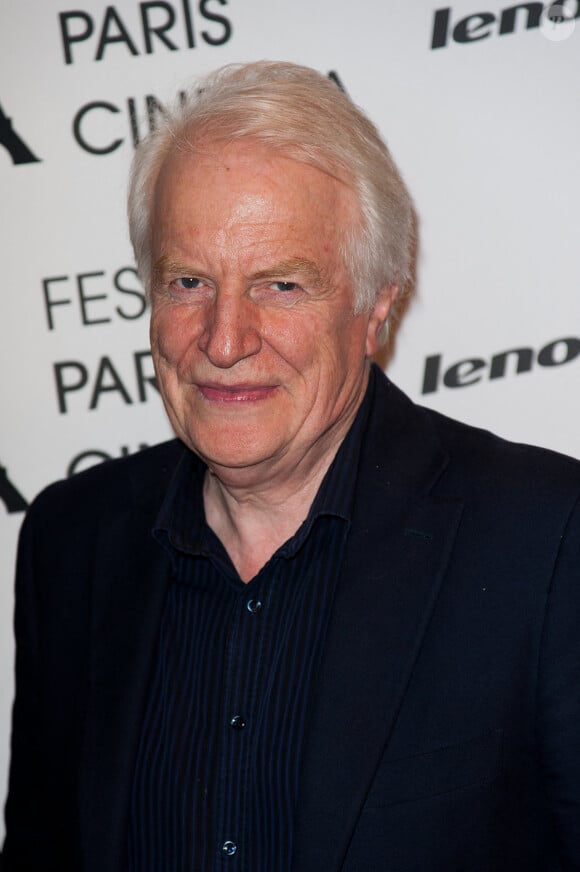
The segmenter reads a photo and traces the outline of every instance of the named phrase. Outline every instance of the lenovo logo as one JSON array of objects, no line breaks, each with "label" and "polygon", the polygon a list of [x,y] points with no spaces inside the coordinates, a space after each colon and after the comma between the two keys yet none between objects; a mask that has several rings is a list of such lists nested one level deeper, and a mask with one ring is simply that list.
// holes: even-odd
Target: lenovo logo
[{"label": "lenovo logo", "polygon": [[537,352],[530,347],[519,347],[496,353],[489,358],[471,357],[463,359],[449,365],[443,362],[442,354],[428,356],[425,361],[421,394],[436,393],[441,387],[452,388],[460,388],[474,385],[484,380],[495,380],[531,371],[536,366],[551,368],[567,364],[580,357],[580,337],[566,337],[549,342]]},{"label": "lenovo logo", "polygon": [[567,22],[580,17],[580,0],[560,0],[560,2],[545,3],[537,2],[521,3],[507,7],[494,14],[488,11],[477,12],[453,21],[453,11],[451,7],[436,9],[434,16],[431,41],[431,49],[447,47],[450,41],[462,44],[477,42],[492,36],[503,36],[526,30],[539,28],[546,20],[556,26],[563,26]]}]

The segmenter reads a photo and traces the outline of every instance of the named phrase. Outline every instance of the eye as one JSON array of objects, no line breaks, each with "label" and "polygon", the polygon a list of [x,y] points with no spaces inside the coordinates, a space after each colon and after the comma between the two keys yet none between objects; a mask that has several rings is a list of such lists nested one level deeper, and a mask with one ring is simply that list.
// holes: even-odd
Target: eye
[{"label": "eye", "polygon": [[181,277],[174,280],[174,284],[179,288],[185,290],[192,290],[198,288],[201,284],[201,280],[197,278],[191,277]]},{"label": "eye", "polygon": [[299,286],[293,282],[277,281],[272,283],[271,287],[272,286],[274,290],[282,292],[287,292],[296,290]]}]

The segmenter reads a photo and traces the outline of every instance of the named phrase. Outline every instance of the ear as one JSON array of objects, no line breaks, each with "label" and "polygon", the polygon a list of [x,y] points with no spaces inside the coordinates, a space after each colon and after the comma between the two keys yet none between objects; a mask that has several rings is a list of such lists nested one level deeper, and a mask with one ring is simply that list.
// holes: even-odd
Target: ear
[{"label": "ear", "polygon": [[366,354],[369,358],[375,355],[382,343],[381,340],[383,329],[392,306],[397,296],[399,289],[397,285],[392,285],[384,288],[380,291],[376,301],[371,311],[367,329],[366,348]]}]

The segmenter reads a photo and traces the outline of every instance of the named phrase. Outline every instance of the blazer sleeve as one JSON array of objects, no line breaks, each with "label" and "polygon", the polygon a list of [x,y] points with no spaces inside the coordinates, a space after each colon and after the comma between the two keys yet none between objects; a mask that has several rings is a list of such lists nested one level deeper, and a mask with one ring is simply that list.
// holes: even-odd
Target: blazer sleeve
[{"label": "blazer sleeve", "polygon": [[547,600],[538,669],[538,698],[536,730],[543,778],[553,816],[562,867],[565,872],[580,872],[580,499],[572,511],[560,545]]},{"label": "blazer sleeve", "polygon": [[13,706],[9,787],[5,813],[6,819],[6,837],[2,860],[2,872],[32,868],[34,850],[29,827],[34,831],[34,821],[42,818],[42,811],[39,807],[40,793],[39,786],[42,782],[38,729],[40,722],[38,687],[38,631],[33,576],[34,531],[33,512],[31,508],[25,519],[20,533],[17,564],[14,627],[16,643],[16,694]]},{"label": "blazer sleeve", "polygon": [[83,705],[82,678],[86,629],[83,623],[86,596],[78,585],[78,574],[67,571],[67,563],[74,560],[82,543],[69,541],[62,533],[64,520],[59,509],[59,485],[41,494],[30,508],[20,532],[16,577],[14,626],[16,646],[15,676],[16,690],[12,716],[11,756],[6,810],[6,836],[2,858],[2,872],[22,872],[39,869],[69,871],[78,868],[75,857],[78,757]]}]

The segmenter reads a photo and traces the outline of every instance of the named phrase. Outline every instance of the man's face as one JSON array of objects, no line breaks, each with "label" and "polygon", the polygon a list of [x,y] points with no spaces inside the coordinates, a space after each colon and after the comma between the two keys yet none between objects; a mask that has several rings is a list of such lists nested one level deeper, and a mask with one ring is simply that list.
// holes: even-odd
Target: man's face
[{"label": "man's face", "polygon": [[175,432],[214,469],[265,468],[287,464],[289,469],[341,442],[363,397],[368,375],[368,357],[376,351],[378,326],[387,313],[391,295],[384,294],[375,312],[353,316],[353,290],[339,252],[343,231],[355,214],[354,197],[348,188],[321,170],[278,155],[258,144],[236,143],[225,146],[210,144],[196,152],[172,153],[163,165],[156,187],[153,215],[152,349],[160,388]]}]

